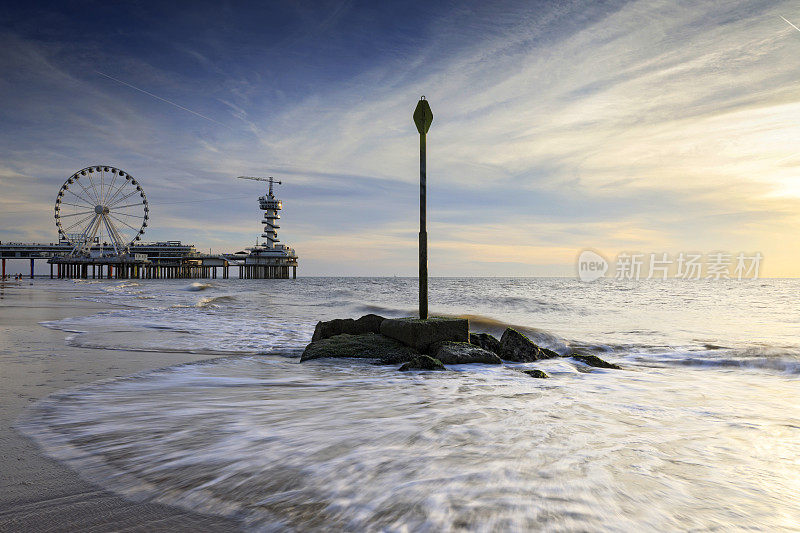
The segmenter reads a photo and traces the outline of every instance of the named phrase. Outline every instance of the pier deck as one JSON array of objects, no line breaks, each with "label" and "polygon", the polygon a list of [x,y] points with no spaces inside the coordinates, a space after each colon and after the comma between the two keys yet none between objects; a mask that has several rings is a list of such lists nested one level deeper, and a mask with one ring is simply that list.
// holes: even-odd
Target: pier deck
[{"label": "pier deck", "polygon": [[30,278],[34,277],[35,261],[46,261],[50,266],[50,279],[229,279],[231,267],[238,267],[238,278],[243,279],[283,279],[296,278],[297,258],[259,258],[255,260],[247,254],[199,254],[193,245],[182,244],[178,240],[160,243],[148,243],[131,247],[130,253],[124,256],[114,255],[110,246],[98,246],[92,249],[89,256],[77,256],[69,255],[72,249],[70,243],[0,243],[0,261],[2,265],[1,279],[5,279],[8,260],[30,261]]}]

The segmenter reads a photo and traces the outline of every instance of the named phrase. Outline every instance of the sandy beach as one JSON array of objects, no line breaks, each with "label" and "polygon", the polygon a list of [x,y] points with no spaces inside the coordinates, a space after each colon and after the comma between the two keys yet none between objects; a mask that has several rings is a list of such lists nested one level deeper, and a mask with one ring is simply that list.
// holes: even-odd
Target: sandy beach
[{"label": "sandy beach", "polygon": [[0,531],[230,531],[239,529],[238,523],[227,519],[205,516],[168,506],[143,502],[131,502],[94,486],[63,465],[42,455],[34,443],[14,429],[15,422],[30,404],[56,391],[103,379],[124,376],[151,369],[207,358],[203,355],[76,348],[65,345],[66,333],[41,326],[40,322],[96,313],[108,308],[97,303],[78,299],[71,282],[64,282],[65,292],[39,289],[27,279],[19,284],[0,284],[0,435]]}]

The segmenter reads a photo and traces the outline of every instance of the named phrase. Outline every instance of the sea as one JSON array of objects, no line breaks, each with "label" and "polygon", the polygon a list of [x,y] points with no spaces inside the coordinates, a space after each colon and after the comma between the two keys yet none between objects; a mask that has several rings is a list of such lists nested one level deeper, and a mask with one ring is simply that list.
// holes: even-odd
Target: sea
[{"label": "sea", "polygon": [[[449,366],[449,372],[403,372],[365,360],[298,360],[318,321],[375,313],[389,318],[416,315],[418,282],[413,278],[302,278],[294,280],[140,280],[36,281],[38,285],[113,307],[94,314],[41,324],[64,332],[68,345],[108,350],[111,357],[131,351],[206,353],[209,359],[64,390],[43,400],[30,410],[20,427],[49,453],[100,486],[135,500],[157,501],[198,512],[237,518],[251,531],[774,531],[800,531],[800,279],[713,280],[598,280],[590,284],[568,278],[431,278],[431,315],[468,317],[472,331],[500,335],[508,325],[517,328],[539,344],[565,354],[576,348],[622,366],[622,370],[596,369],[566,357],[523,364]],[[534,379],[520,369],[544,369],[549,379]]]}]

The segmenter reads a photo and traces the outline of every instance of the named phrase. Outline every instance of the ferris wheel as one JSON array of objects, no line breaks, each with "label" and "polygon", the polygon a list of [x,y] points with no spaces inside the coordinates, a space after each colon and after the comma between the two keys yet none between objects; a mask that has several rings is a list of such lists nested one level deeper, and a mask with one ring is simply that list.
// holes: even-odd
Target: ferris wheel
[{"label": "ferris wheel", "polygon": [[128,173],[110,166],[100,165],[85,168],[75,173],[61,186],[56,199],[54,216],[60,239],[68,241],[72,246],[72,255],[87,255],[95,245],[104,251],[108,246],[113,249],[115,255],[125,254],[133,243],[139,240],[148,224],[149,216],[149,205],[145,194],[140,184]]}]

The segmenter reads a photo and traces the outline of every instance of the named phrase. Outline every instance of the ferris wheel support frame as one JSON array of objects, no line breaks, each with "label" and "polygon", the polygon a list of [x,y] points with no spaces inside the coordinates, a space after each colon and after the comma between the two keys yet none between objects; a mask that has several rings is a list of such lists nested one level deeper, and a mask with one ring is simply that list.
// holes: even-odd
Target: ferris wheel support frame
[{"label": "ferris wheel support frame", "polygon": [[[72,244],[70,256],[89,255],[97,240],[103,254],[105,246],[110,245],[117,256],[126,254],[132,244],[139,240],[148,225],[149,215],[149,205],[145,194],[139,182],[128,173],[109,165],[95,165],[78,171],[65,181],[56,198],[54,218],[60,238]],[[60,211],[67,206],[81,210],[66,214]],[[108,237],[109,243],[99,243],[99,237],[104,233]],[[120,204],[138,194],[142,200],[131,200],[125,205]],[[69,217],[77,217],[77,221],[64,221]],[[70,185],[77,185],[80,189],[71,190]],[[117,187],[118,177],[122,180]],[[77,230],[73,234],[69,231],[73,229]],[[67,193],[73,196],[67,198]]]}]

